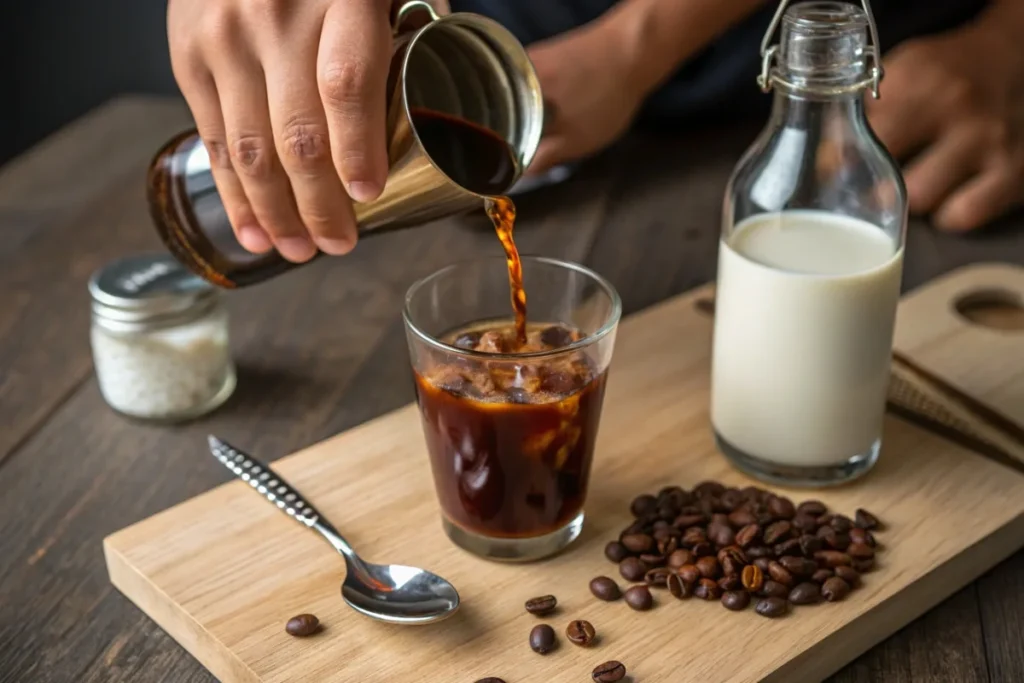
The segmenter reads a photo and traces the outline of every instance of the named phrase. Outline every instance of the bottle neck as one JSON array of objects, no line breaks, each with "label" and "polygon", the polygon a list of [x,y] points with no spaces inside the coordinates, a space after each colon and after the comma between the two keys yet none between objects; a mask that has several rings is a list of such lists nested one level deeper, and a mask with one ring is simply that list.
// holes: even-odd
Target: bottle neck
[{"label": "bottle neck", "polygon": [[826,135],[830,132],[836,132],[837,125],[844,129],[850,127],[861,128],[867,126],[863,93],[852,93],[839,96],[808,98],[776,89],[770,120],[773,128],[792,128],[810,131],[817,131]]}]

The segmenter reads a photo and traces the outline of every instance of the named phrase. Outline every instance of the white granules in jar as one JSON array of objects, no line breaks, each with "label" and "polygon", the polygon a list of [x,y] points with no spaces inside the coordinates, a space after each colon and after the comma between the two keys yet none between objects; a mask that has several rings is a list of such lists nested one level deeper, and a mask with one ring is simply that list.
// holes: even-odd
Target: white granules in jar
[{"label": "white granules in jar", "polygon": [[235,386],[235,371],[229,348],[227,313],[220,304],[217,291],[166,256],[144,256],[123,260],[97,272],[89,283],[93,299],[92,350],[99,387],[106,402],[115,410],[136,418],[171,421],[195,417],[215,409],[229,397]]}]

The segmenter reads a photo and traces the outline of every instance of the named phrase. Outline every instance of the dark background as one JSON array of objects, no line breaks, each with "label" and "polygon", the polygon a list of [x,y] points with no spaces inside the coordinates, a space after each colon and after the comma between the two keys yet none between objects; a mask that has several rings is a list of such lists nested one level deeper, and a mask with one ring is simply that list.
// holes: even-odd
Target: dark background
[{"label": "dark background", "polygon": [[178,93],[169,64],[165,20],[167,0],[0,0],[0,165],[27,149],[45,136],[119,93]]}]

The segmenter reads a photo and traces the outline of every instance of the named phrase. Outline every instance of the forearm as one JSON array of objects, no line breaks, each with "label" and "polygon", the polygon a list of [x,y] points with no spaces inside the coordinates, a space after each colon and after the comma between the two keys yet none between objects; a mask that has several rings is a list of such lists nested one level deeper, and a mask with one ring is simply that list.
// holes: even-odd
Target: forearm
[{"label": "forearm", "polygon": [[[682,63],[712,42],[729,28],[762,6],[767,0],[624,0],[598,20],[603,29],[607,29],[613,41],[612,48],[620,50],[635,79],[633,84],[646,94],[652,91],[669,78]],[[1006,0],[1010,5],[1023,0]]]}]

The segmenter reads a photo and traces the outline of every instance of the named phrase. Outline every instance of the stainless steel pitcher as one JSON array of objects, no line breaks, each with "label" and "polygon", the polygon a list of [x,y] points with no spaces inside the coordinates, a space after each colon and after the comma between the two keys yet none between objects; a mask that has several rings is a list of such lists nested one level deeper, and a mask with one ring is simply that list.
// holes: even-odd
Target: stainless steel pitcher
[{"label": "stainless steel pitcher", "polygon": [[[539,81],[522,45],[500,23],[473,13],[456,13],[438,16],[427,2],[413,0],[402,5],[396,15],[394,49],[388,78],[387,137],[389,172],[383,193],[373,202],[353,204],[360,235],[413,226],[483,205],[483,197],[456,183],[437,166],[421,144],[409,110],[415,106],[457,117],[492,131],[509,143],[517,168],[506,190],[511,188],[531,162],[541,139],[543,120],[543,104]],[[262,281],[298,265],[286,261],[275,252],[259,255],[248,252],[237,242],[214,184],[208,152],[195,131],[187,131],[168,142],[155,156],[148,173],[148,196],[151,214],[164,243],[179,260],[202,277],[223,287],[238,287]],[[417,17],[426,21],[414,29],[407,28]]]}]

